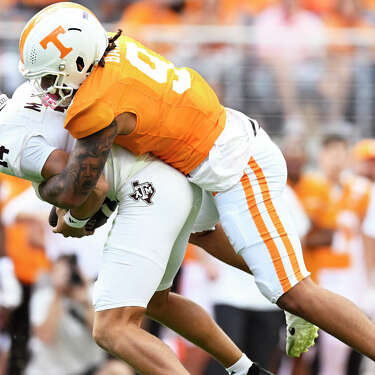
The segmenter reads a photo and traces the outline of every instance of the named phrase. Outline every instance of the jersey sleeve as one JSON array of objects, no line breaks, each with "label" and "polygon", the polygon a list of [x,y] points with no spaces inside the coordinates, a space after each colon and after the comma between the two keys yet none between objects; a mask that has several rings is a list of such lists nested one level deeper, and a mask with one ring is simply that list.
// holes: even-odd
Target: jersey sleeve
[{"label": "jersey sleeve", "polygon": [[69,109],[65,123],[65,127],[74,138],[78,139],[86,137],[95,133],[105,128],[111,124],[115,118],[114,110],[110,104],[103,100],[97,100],[97,101],[90,103],[84,107],[80,108],[71,107],[72,111]]},{"label": "jersey sleeve", "polygon": [[44,137],[40,135],[29,138],[22,151],[20,166],[21,166],[21,170],[25,179],[32,180],[30,181],[40,182],[44,180],[42,176],[42,170],[46,161],[49,156],[56,148],[50,145]]}]

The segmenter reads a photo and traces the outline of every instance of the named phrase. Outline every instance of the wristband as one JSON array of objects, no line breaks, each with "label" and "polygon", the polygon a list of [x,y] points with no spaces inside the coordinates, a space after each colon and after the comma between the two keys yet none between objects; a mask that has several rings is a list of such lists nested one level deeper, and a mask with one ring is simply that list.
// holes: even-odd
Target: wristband
[{"label": "wristband", "polygon": [[112,215],[113,211],[106,203],[107,202],[104,202],[101,208],[101,210],[106,217],[108,218]]},{"label": "wristband", "polygon": [[91,218],[84,219],[82,220],[74,218],[71,214],[70,210],[68,210],[66,214],[64,216],[64,220],[67,225],[74,228],[83,228],[90,219]]}]

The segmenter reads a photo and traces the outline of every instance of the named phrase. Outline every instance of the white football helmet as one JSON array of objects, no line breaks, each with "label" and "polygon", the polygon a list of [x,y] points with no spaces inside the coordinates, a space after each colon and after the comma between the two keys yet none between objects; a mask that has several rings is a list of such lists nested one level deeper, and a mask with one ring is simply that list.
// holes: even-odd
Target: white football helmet
[{"label": "white football helmet", "polygon": [[[38,96],[42,98],[49,97],[49,105],[55,107],[69,104],[74,90],[78,89],[93,68],[100,60],[103,55],[108,44],[108,40],[105,30],[93,13],[86,8],[78,4],[67,2],[61,2],[45,8],[34,16],[26,25],[21,35],[19,48],[20,52],[20,70],[25,78],[39,82],[41,78],[47,75],[57,76],[48,89],[42,89],[39,84]],[[52,96],[56,100],[51,100]]]}]

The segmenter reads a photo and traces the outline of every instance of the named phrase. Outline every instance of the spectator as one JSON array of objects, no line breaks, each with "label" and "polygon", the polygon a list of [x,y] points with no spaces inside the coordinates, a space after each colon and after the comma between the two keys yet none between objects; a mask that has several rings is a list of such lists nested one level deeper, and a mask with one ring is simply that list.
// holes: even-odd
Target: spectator
[{"label": "spectator", "polygon": [[[354,44],[353,34],[344,33],[349,29],[358,32],[362,30],[362,37],[371,27],[370,23],[366,21],[362,14],[362,8],[359,0],[336,0],[332,11],[325,15],[324,20],[325,25],[329,32],[330,39],[327,49],[327,54],[325,72],[321,81],[321,91],[328,103],[328,122],[333,126],[340,124],[344,121],[345,110],[351,110],[349,100],[350,89],[353,87],[355,66],[358,48],[358,44]],[[372,62],[371,57],[363,68],[369,69]],[[339,43],[335,42],[338,38]]]},{"label": "spectator", "polygon": [[357,142],[352,151],[352,155],[354,162],[354,169],[355,173],[361,176],[365,177],[374,182],[375,182],[375,139],[364,139],[358,142]]},{"label": "spectator", "polygon": [[[285,117],[285,130],[299,135],[304,131],[302,123],[299,95],[312,95],[320,79],[319,60],[322,56],[323,51],[322,47],[323,25],[319,18],[312,13],[302,9],[300,0],[281,0],[279,5],[271,7],[260,13],[256,20],[254,34],[256,53],[261,65],[260,70],[254,77],[258,93],[267,106],[275,90],[279,95],[282,111]],[[270,76],[274,83],[270,86],[266,86]]]},{"label": "spectator", "polygon": [[106,354],[92,341],[91,331],[94,315],[89,292],[89,286],[81,275],[75,260],[72,256],[61,256],[53,265],[48,282],[41,280],[32,297],[31,304],[31,319],[33,336],[31,344],[33,355],[25,373],[29,375],[51,374],[56,375],[79,374],[91,374],[103,360]]},{"label": "spectator", "polygon": [[9,352],[11,343],[11,339],[8,331],[8,327],[12,312],[16,308],[20,305],[22,298],[22,290],[20,285],[14,274],[14,269],[12,260],[6,256],[1,256],[0,259],[0,374],[5,375],[7,370],[8,364]]},{"label": "spectator", "polygon": [[[305,237],[304,250],[304,258],[313,280],[318,282],[318,276],[320,269],[325,263],[324,259],[329,259],[331,252],[331,246],[335,224],[335,217],[333,208],[334,190],[334,186],[338,186],[340,179],[340,175],[347,163],[347,149],[345,140],[339,136],[328,136],[323,142],[319,157],[320,170],[306,173],[302,170],[306,160],[306,156],[303,145],[296,146],[292,152],[292,147],[288,147],[285,153],[289,174],[289,183],[297,195],[309,218],[311,223],[311,228]],[[340,260],[345,264],[345,256]]]},{"label": "spectator", "polygon": [[172,53],[173,46],[167,43],[153,43],[147,42],[147,29],[145,32],[145,26],[156,25],[160,25],[177,26],[181,24],[182,20],[182,14],[186,5],[186,1],[174,0],[164,0],[156,2],[152,0],[141,0],[132,4],[126,8],[120,21],[118,26],[126,31],[129,36],[134,37],[138,40],[146,43],[151,48],[164,55]]},{"label": "spectator", "polygon": [[[307,268],[311,273],[311,277],[316,281],[316,273],[317,269],[314,260],[314,251],[306,247],[306,236],[310,234],[313,227],[307,214],[306,210],[303,206],[305,202],[301,199],[306,197],[304,195],[306,192],[306,183],[309,179],[306,180],[305,170],[308,160],[305,143],[300,137],[295,137],[286,139],[282,149],[286,162],[288,170],[288,185],[293,191],[298,202],[301,206],[300,210],[304,213],[305,217],[300,217],[296,218],[294,211],[292,214],[298,226],[302,226],[304,235],[301,239],[305,262]],[[289,364],[291,374],[310,375],[310,371],[315,355],[314,348],[311,348],[307,354],[303,354],[300,358],[290,359],[283,358],[283,368],[288,367],[287,365]]]},{"label": "spectator", "polygon": [[[371,187],[369,181],[352,173],[344,172],[348,165],[348,149],[346,141],[341,136],[330,136],[325,139],[319,156],[320,172],[320,182],[315,191],[320,191],[319,196],[315,196],[315,209],[309,211],[316,229],[307,236],[306,242],[309,247],[314,249],[319,267],[317,276],[319,284],[327,289],[345,296],[361,306],[362,297],[367,289],[367,280],[363,249],[361,241],[361,223],[366,213],[369,202]],[[346,373],[351,348],[322,331],[320,335],[320,368],[319,375],[340,375]],[[310,207],[314,206],[312,194],[309,198],[305,196],[305,202],[310,200]],[[321,245],[330,245],[322,249]],[[325,223],[327,230],[323,231]],[[335,353],[334,357],[330,353]]]},{"label": "spectator", "polygon": [[5,246],[7,255],[11,258],[14,264],[15,275],[21,284],[22,292],[22,300],[20,305],[13,312],[9,324],[9,330],[11,337],[11,344],[8,373],[10,375],[21,375],[28,361],[28,354],[27,345],[29,337],[30,326],[29,321],[29,303],[31,295],[32,286],[41,271],[49,268],[49,262],[44,251],[44,243],[43,226],[39,217],[35,215],[36,210],[31,213],[22,213],[23,204],[22,196],[25,191],[30,187],[30,183],[11,176],[1,175],[1,193],[3,205],[2,214],[2,220],[5,226],[5,235],[6,239]]}]

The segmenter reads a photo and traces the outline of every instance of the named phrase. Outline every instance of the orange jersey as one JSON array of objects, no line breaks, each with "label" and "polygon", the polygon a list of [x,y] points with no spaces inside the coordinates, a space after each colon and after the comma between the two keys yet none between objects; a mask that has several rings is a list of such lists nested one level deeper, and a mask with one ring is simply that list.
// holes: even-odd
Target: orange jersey
[{"label": "orange jersey", "polygon": [[14,176],[4,174],[0,174],[0,210],[11,200],[26,190],[31,186],[31,182]]},{"label": "orange jersey", "polygon": [[[5,228],[5,247],[7,255],[12,259],[16,276],[19,280],[25,283],[31,283],[35,282],[40,272],[49,268],[49,262],[43,248],[38,247],[30,243],[29,239],[30,233],[33,228],[25,222],[17,221]],[[32,186],[30,182],[10,175],[0,174],[0,187],[1,207],[3,207],[26,190]]]},{"label": "orange jersey", "polygon": [[305,260],[314,278],[316,278],[319,270],[328,268],[341,269],[347,268],[351,266],[352,262],[353,251],[356,252],[352,245],[355,239],[359,236],[360,230],[360,225],[366,213],[370,198],[371,184],[365,179],[357,176],[349,175],[345,176],[342,180],[342,184],[340,188],[331,185],[324,177],[317,174],[306,174],[297,185],[295,190],[312,222],[319,228],[330,229],[335,230],[334,240],[332,246],[324,246],[314,249],[308,249],[305,253]]},{"label": "orange jersey", "polygon": [[311,221],[318,227],[326,229],[335,229],[336,217],[336,210],[332,206],[332,196],[333,194],[332,187],[324,177],[317,173],[308,173],[303,175],[298,184],[294,187],[295,191]]},{"label": "orange jersey", "polygon": [[317,174],[307,174],[302,178],[297,187],[296,191],[308,215],[313,222],[320,227],[329,229],[340,230],[342,220],[339,219],[343,212],[351,212],[357,217],[359,221],[362,221],[366,213],[370,197],[371,185],[367,179],[350,174],[343,176],[340,187],[332,186],[324,177]]},{"label": "orange jersey", "polygon": [[7,255],[13,260],[15,274],[18,279],[24,283],[31,284],[37,281],[40,274],[50,268],[50,263],[43,248],[34,245],[29,241],[31,226],[24,222],[16,222],[6,228],[6,241],[5,243]]},{"label": "orange jersey", "polygon": [[[336,227],[336,208],[332,203],[332,187],[324,177],[316,173],[309,173],[302,176],[298,184],[293,187],[299,199],[314,227],[321,229],[329,229],[334,230]],[[333,253],[330,246],[322,246],[317,248],[304,247],[304,255],[305,263],[311,274],[312,279],[317,283],[319,272],[322,268],[331,266],[338,267],[336,266],[349,267],[349,258],[346,254],[338,256]]]},{"label": "orange jersey", "polygon": [[176,68],[166,59],[128,37],[120,37],[117,42],[117,48],[107,55],[105,68],[97,66],[80,87],[67,113],[65,128],[76,138],[86,137],[110,125],[117,116],[125,112],[134,113],[137,117],[136,129],[130,135],[118,135],[114,142],[137,155],[149,152],[182,172],[187,174],[197,167],[208,155],[210,150],[225,126],[225,110],[209,85],[197,72],[188,68]]}]

